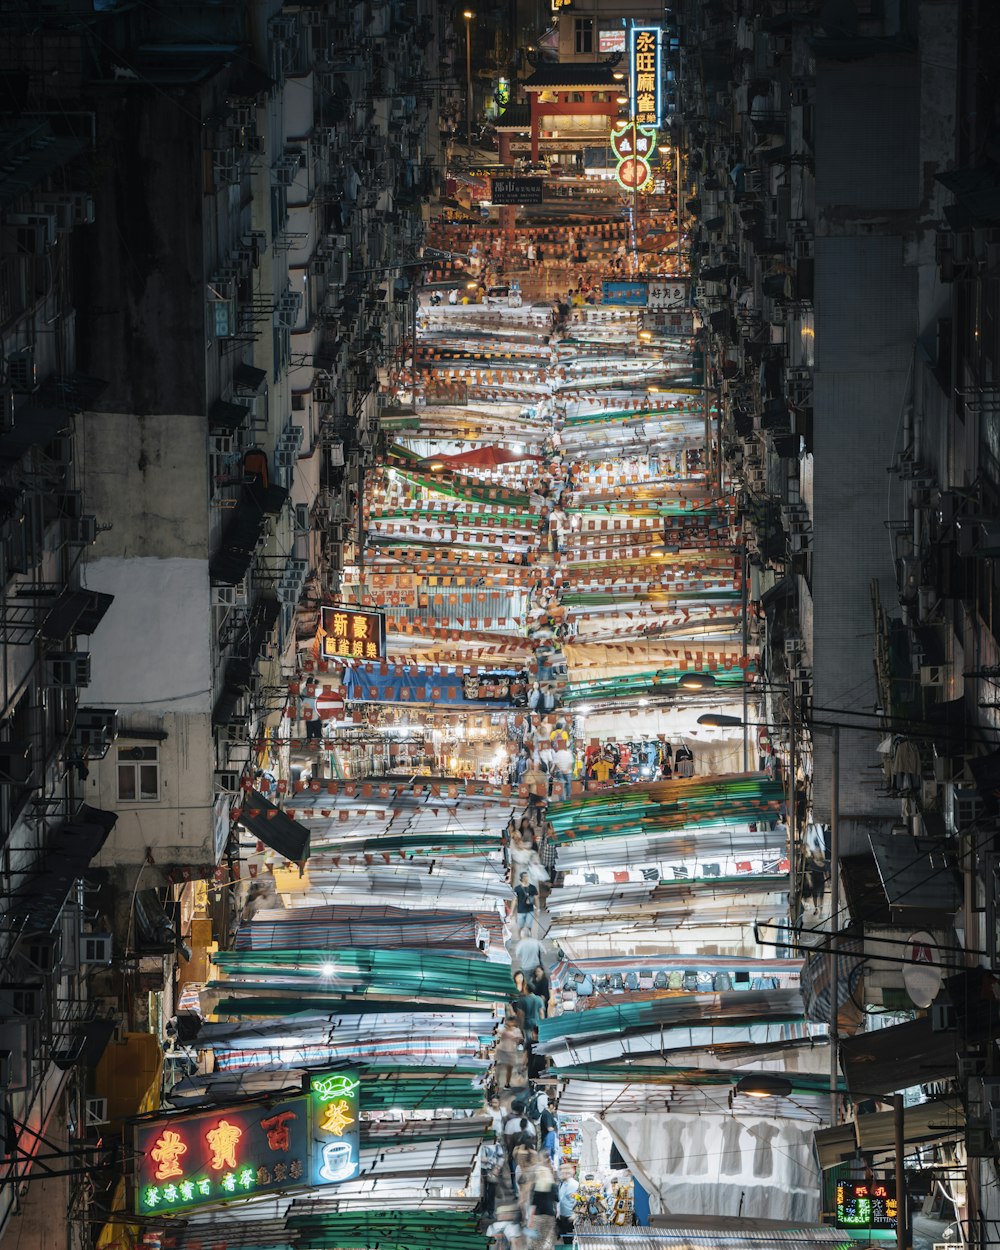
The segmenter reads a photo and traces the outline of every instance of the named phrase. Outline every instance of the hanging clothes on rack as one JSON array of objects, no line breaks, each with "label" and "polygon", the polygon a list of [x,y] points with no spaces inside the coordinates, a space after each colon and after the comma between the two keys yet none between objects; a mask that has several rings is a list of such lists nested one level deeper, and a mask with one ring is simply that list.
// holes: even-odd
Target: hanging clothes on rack
[{"label": "hanging clothes on rack", "polygon": [[918,789],[920,784],[921,764],[919,749],[916,743],[899,735],[894,741],[892,760],[893,788],[901,792],[911,792]]}]

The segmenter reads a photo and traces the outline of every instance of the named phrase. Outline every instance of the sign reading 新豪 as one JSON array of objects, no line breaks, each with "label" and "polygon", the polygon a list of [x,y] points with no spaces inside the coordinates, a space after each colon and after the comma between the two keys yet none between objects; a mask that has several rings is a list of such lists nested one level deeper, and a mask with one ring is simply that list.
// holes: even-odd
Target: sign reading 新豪
[{"label": "sign reading \u65b0\u8c6a", "polygon": [[136,1167],[134,1207],[139,1216],[164,1215],[290,1188],[331,1184],[353,1178],[359,1169],[359,1080],[354,1072],[314,1073],[309,1079],[308,1092],[294,1097],[253,1104],[242,1104],[137,1123],[134,1128]]},{"label": "sign reading \u65b0\u8c6a", "polygon": [[321,620],[321,653],[324,658],[355,659],[365,661],[386,659],[385,613],[345,606],[323,606]]}]

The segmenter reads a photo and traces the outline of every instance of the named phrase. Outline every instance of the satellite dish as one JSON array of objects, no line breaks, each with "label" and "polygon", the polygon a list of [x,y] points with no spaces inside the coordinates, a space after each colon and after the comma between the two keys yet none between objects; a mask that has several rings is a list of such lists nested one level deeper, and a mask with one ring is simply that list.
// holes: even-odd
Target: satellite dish
[{"label": "satellite dish", "polygon": [[903,983],[910,998],[916,1007],[923,1009],[929,1007],[941,989],[943,976],[939,961],[937,941],[926,931],[919,931],[908,937],[902,971]]}]

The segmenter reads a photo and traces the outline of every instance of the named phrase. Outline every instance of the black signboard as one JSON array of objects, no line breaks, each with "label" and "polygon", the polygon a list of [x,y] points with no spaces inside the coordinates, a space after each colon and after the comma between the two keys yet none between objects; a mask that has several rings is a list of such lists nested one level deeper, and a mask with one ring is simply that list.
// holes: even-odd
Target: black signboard
[{"label": "black signboard", "polygon": [[836,1203],[836,1225],[842,1228],[856,1228],[895,1229],[897,1221],[897,1200],[894,1182],[872,1180],[860,1182],[842,1181],[837,1182]]},{"label": "black signboard", "polygon": [[490,199],[493,204],[510,205],[541,204],[543,197],[543,181],[539,178],[512,177],[491,179]]}]

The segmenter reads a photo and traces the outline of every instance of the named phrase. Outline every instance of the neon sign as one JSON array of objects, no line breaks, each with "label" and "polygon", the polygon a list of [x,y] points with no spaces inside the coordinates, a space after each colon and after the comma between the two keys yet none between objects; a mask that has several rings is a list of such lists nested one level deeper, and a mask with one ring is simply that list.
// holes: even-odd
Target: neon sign
[{"label": "neon sign", "polygon": [[896,1229],[898,1208],[895,1184],[881,1181],[860,1182],[848,1181],[838,1181],[836,1193],[836,1224],[841,1227],[858,1227],[882,1229]]},{"label": "neon sign", "polygon": [[340,658],[372,661],[386,659],[385,613],[344,606],[323,606],[321,612],[321,652],[324,658]]},{"label": "neon sign", "polygon": [[657,132],[655,127],[646,126],[631,121],[620,124],[611,131],[609,140],[612,151],[617,160],[616,177],[622,187],[631,191],[641,191],[653,182],[653,177],[650,160],[656,148]]},{"label": "neon sign", "polygon": [[164,1215],[273,1191],[345,1181],[357,1175],[359,1168],[360,1081],[352,1072],[313,1074],[304,1094],[267,1103],[234,1105],[208,1112],[185,1113],[135,1124],[136,1175],[135,1210],[139,1215]]},{"label": "neon sign", "polygon": [[630,94],[633,118],[640,124],[659,127],[662,119],[663,89],[662,84],[662,54],[661,31],[659,27],[634,26],[628,30],[628,39],[630,78]]}]

